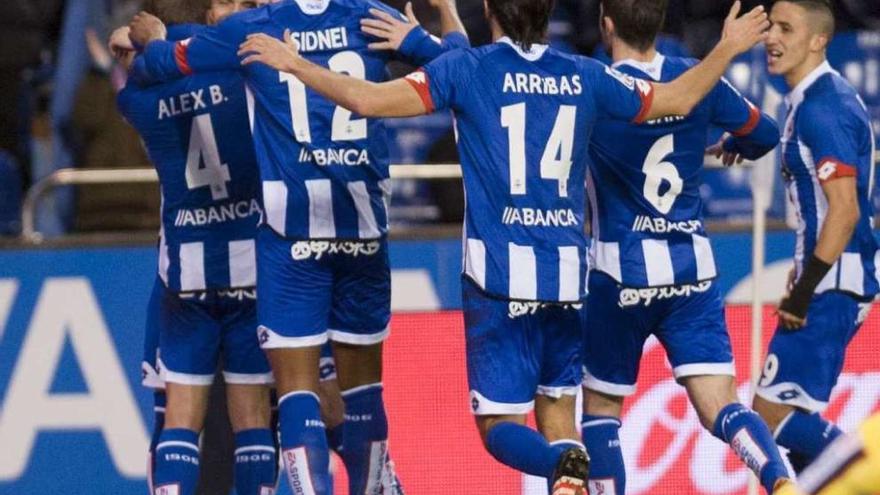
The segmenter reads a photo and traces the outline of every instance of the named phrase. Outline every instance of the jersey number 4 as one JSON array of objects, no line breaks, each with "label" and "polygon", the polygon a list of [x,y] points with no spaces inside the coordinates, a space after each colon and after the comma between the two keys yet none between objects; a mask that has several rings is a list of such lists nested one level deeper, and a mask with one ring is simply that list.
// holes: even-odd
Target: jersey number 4
[{"label": "jersey number 4", "polygon": [[[557,180],[559,197],[568,197],[568,182],[571,170],[575,128],[576,106],[561,105],[552,131],[544,150],[540,164],[540,175],[541,179]],[[526,195],[526,151],[525,147],[526,129],[526,103],[519,103],[501,108],[501,125],[508,130],[510,175],[510,191],[512,195]]]},{"label": "jersey number 4", "polygon": [[[293,75],[288,73],[279,72],[280,81],[287,84],[294,136],[299,143],[310,143],[312,139],[309,118],[307,94],[305,84]],[[352,112],[336,105],[332,120],[331,141],[350,141],[363,139],[367,138],[367,118],[352,119]],[[344,73],[357,79],[366,79],[366,68],[362,58],[357,53],[350,51],[344,51],[336,54],[329,59],[328,66],[333,72]]]},{"label": "jersey number 4", "polygon": [[188,188],[193,189],[209,186],[213,200],[222,200],[229,197],[227,184],[231,179],[228,165],[221,162],[210,114],[203,114],[195,117],[192,122],[187,158],[185,175]]}]

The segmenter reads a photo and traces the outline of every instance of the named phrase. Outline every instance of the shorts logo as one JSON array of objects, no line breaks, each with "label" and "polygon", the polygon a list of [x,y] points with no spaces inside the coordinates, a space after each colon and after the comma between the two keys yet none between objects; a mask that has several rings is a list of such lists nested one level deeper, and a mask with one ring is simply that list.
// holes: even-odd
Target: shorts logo
[{"label": "shorts logo", "polygon": [[166,485],[160,486],[155,488],[155,495],[179,495],[180,491],[180,487],[179,484],[174,484],[172,485]]},{"label": "shorts logo", "polygon": [[478,398],[476,397],[472,397],[471,401],[471,405],[472,411],[476,412],[477,411],[479,410],[480,403]]},{"label": "shorts logo", "polygon": [[261,327],[258,331],[258,336],[260,344],[266,344],[270,339],[270,335],[267,329]]},{"label": "shorts logo", "polygon": [[556,307],[561,308],[566,310],[570,309],[579,310],[583,307],[583,303],[548,303],[532,301],[510,301],[508,305],[508,315],[509,319],[514,319],[526,315],[534,315],[540,310],[545,308]]},{"label": "shorts logo", "polygon": [[631,307],[641,304],[647,307],[651,305],[654,300],[663,300],[672,299],[678,297],[689,297],[693,294],[706,292],[712,287],[712,280],[708,280],[696,284],[655,288],[644,288],[640,289],[628,288],[622,289],[619,294],[619,300],[618,305],[622,308]]},{"label": "shorts logo", "polygon": [[298,241],[293,244],[291,248],[291,255],[294,260],[300,261],[312,258],[319,260],[326,254],[340,254],[349,255],[354,257],[361,256],[372,256],[379,252],[381,245],[381,241]]},{"label": "shorts logo", "polygon": [[778,399],[782,401],[792,401],[796,399],[801,395],[799,391],[795,389],[791,389],[785,390],[777,394]]}]

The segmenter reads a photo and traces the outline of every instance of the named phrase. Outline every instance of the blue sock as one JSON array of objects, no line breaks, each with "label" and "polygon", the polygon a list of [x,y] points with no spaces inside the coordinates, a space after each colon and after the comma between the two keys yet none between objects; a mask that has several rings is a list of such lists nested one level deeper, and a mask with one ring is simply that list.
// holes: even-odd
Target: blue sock
[{"label": "blue sock", "polygon": [[502,422],[494,426],[486,436],[486,447],[490,454],[498,461],[508,466],[525,473],[550,479],[552,478],[560,458],[560,450],[551,446],[541,434],[529,427],[509,422]]},{"label": "blue sock", "polygon": [[383,388],[381,383],[362,386],[341,393],[345,404],[345,426],[343,430],[343,446],[342,455],[349,477],[349,492],[353,494],[371,493],[381,486],[388,460],[387,448],[388,426],[382,395]]},{"label": "blue sock", "polygon": [[[156,450],[155,469],[154,478],[155,492],[172,495],[195,495],[199,476],[199,449],[198,445],[199,435],[196,431],[184,429],[166,429],[161,433]],[[161,491],[164,486],[166,491]]]},{"label": "blue sock", "polygon": [[235,461],[234,476],[237,495],[262,495],[275,489],[277,482],[277,457],[271,430],[267,428],[245,430],[235,434]]},{"label": "blue sock", "polygon": [[795,409],[783,422],[777,431],[776,439],[778,444],[797,454],[806,464],[810,464],[832,441],[843,433],[837,426],[821,417],[818,413],[809,413]]},{"label": "blue sock", "polygon": [[345,424],[344,422],[332,428],[328,428],[327,431],[328,444],[330,449],[340,455],[342,455],[344,436],[344,430]]},{"label": "blue sock", "polygon": [[589,486],[598,492],[600,487],[604,490],[599,493],[606,493],[625,494],[626,472],[619,438],[620,420],[609,416],[596,416],[584,414],[582,418],[582,438],[590,458]]},{"label": "blue sock", "polygon": [[147,475],[150,494],[152,495],[154,486],[153,482],[155,471],[155,453],[159,438],[164,428],[166,398],[165,391],[160,389],[156,389],[153,394],[154,404],[153,408],[154,412],[154,420],[149,449],[148,471]]},{"label": "blue sock", "polygon": [[279,400],[279,421],[281,436],[281,452],[288,480],[293,493],[313,493],[317,495],[324,495],[330,492],[329,473],[329,452],[324,425],[320,418],[320,403],[317,395],[308,391],[295,391],[287,394]]},{"label": "blue sock", "polygon": [[756,412],[739,403],[731,403],[723,408],[716,419],[712,432],[714,436],[729,444],[737,455],[759,478],[762,485],[768,493],[772,493],[776,481],[780,478],[788,478],[789,474],[779,452],[774,439],[767,426]]}]

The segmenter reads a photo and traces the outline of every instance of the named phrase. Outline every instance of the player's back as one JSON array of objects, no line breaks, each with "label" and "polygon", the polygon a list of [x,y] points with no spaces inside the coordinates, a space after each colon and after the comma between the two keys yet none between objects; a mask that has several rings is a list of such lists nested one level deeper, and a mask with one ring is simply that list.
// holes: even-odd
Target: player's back
[{"label": "player's back", "polygon": [[[726,81],[721,81],[690,115],[667,117],[637,125],[624,122],[603,121],[597,124],[591,139],[588,190],[591,204],[593,243],[591,255],[595,268],[613,277],[617,282],[630,287],[645,287],[690,284],[714,278],[717,274],[712,250],[703,225],[700,190],[708,129],[713,124],[734,132],[748,130],[756,124],[760,114],[757,109],[741,97]],[[614,65],[616,69],[633,76],[668,83],[688,70],[696,60],[658,55],[650,62],[623,61]]]},{"label": "player's back", "polygon": [[[263,177],[267,222],[276,232],[291,238],[336,239],[376,239],[386,234],[389,154],[385,127],[381,120],[360,117],[322,97],[290,74],[279,72],[263,64],[253,64],[244,68],[254,100],[254,138]],[[374,40],[360,30],[360,19],[370,16],[369,9],[376,8],[400,16],[396,12],[380,3],[367,0],[294,1],[290,0],[245,13],[238,22],[247,32],[262,32],[281,39],[286,28],[290,29],[302,55],[310,61],[356,78],[380,82],[387,78],[386,66],[393,52],[371,50],[366,46]]]},{"label": "player's back", "polygon": [[[643,105],[634,90],[635,81],[604,80],[606,68],[595,61],[562,53],[542,45],[533,46],[528,53],[504,37],[500,41],[487,46],[446,55],[425,68],[425,78],[443,83],[430,85],[436,106],[450,107],[456,116],[467,203],[465,223],[465,274],[480,287],[497,296],[518,300],[577,301],[583,297],[586,267],[584,225],[584,184],[588,139],[594,122],[602,112],[595,98],[610,84],[618,85],[631,98],[620,104],[622,114],[629,108],[628,118],[634,118]],[[408,77],[423,78],[419,72]]]},{"label": "player's back", "polygon": [[187,291],[255,286],[255,260],[254,239],[260,215],[259,176],[250,135],[243,79],[235,71],[193,75],[177,81],[142,87],[130,83],[118,95],[118,104],[122,113],[140,134],[159,175],[162,197],[162,227],[159,266],[160,275],[170,290]]},{"label": "player's back", "polygon": [[860,213],[860,217],[854,233],[842,256],[816,289],[817,293],[831,289],[843,290],[859,296],[874,297],[880,290],[876,273],[875,255],[878,251],[878,244],[872,232],[873,207],[871,199],[875,182],[875,142],[869,114],[864,104],[853,87],[826,63],[807,76],[788,96],[789,112],[782,137],[783,153],[783,173],[786,179],[789,197],[798,209],[798,236],[795,257],[799,275],[803,263],[815,249],[828,208],[828,202],[822,190],[823,182],[842,176],[855,176]]}]

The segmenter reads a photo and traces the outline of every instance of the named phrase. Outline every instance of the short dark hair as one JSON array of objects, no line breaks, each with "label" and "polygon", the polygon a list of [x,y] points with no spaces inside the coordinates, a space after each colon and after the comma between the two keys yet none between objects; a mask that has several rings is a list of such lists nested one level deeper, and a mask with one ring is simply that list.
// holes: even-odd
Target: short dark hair
[{"label": "short dark hair", "polygon": [[530,50],[532,44],[546,42],[550,16],[554,6],[555,0],[487,0],[490,14],[499,24],[504,33],[525,50]]},{"label": "short dark hair", "polygon": [[822,28],[822,32],[829,35],[829,37],[834,35],[836,28],[833,6],[830,0],[776,0],[779,1],[785,1],[799,6],[805,9],[811,14],[817,14],[823,19],[819,26]]},{"label": "short dark hair", "polygon": [[144,10],[149,13],[157,17],[166,24],[179,24],[198,23],[203,24],[206,19],[206,14],[211,5],[211,0],[146,0],[144,3]]},{"label": "short dark hair", "polygon": [[615,35],[627,44],[641,51],[649,49],[654,43],[665,22],[668,0],[602,0],[603,16],[608,17],[613,21],[615,29]]}]

